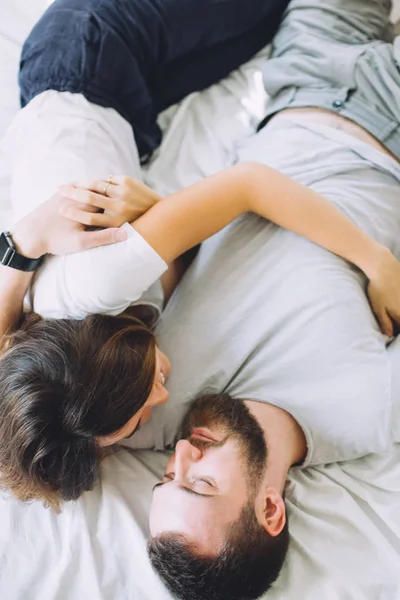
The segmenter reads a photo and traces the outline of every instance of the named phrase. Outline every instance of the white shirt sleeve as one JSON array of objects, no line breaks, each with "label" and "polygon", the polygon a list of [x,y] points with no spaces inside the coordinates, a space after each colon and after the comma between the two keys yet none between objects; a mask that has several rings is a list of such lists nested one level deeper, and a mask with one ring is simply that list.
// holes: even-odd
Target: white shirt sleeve
[{"label": "white shirt sleeve", "polygon": [[126,241],[107,246],[99,247],[80,253],[59,257],[48,257],[38,272],[26,302],[26,307],[47,318],[71,318],[80,319],[95,313],[115,315],[123,312],[126,308],[140,299],[142,295],[168,268],[166,263],[132,226],[126,223],[123,227],[127,232],[129,237]]}]

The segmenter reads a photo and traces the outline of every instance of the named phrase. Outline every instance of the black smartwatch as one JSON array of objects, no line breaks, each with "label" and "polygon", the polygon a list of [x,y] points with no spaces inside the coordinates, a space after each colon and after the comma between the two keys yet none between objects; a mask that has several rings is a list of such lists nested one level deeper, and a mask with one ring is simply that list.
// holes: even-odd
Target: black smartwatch
[{"label": "black smartwatch", "polygon": [[33,259],[23,256],[17,252],[13,241],[10,232],[3,232],[0,236],[0,264],[15,269],[26,272],[33,272],[38,268],[44,257]]}]

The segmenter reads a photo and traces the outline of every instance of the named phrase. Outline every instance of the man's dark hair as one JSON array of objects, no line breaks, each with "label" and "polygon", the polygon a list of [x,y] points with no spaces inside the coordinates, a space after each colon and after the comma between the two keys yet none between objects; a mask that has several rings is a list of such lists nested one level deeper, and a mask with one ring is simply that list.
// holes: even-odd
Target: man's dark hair
[{"label": "man's dark hair", "polygon": [[288,522],[276,538],[269,535],[256,519],[253,503],[248,503],[243,509],[238,520],[229,526],[227,539],[221,552],[214,556],[204,556],[197,554],[194,546],[181,534],[170,532],[151,539],[148,546],[149,557],[154,568],[166,586],[177,599],[184,600],[255,600],[268,590],[279,575],[288,550],[289,541]]}]

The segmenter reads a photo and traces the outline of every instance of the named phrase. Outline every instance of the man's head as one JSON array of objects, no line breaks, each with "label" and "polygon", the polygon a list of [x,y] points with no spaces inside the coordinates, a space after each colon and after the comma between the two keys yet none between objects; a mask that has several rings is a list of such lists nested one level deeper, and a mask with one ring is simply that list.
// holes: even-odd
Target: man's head
[{"label": "man's head", "polygon": [[258,422],[249,411],[244,402],[225,395],[214,395],[197,399],[190,408],[183,422],[183,439],[177,444],[175,453],[169,462],[163,481],[154,491],[150,517],[151,540],[149,544],[149,554],[153,565],[165,583],[176,596],[188,600],[220,600],[227,597],[242,599],[258,598],[278,576],[288,548],[288,532],[284,503],[281,492],[268,485],[267,449],[264,433]]}]

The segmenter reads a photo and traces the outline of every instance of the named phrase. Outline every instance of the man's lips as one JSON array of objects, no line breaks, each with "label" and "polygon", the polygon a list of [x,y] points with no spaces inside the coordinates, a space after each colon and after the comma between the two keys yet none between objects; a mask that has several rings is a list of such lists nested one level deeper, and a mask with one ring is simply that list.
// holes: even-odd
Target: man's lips
[{"label": "man's lips", "polygon": [[196,428],[192,429],[190,436],[192,438],[201,439],[205,441],[214,442],[218,443],[221,441],[215,437],[210,431],[208,428],[198,427],[200,428]]}]

